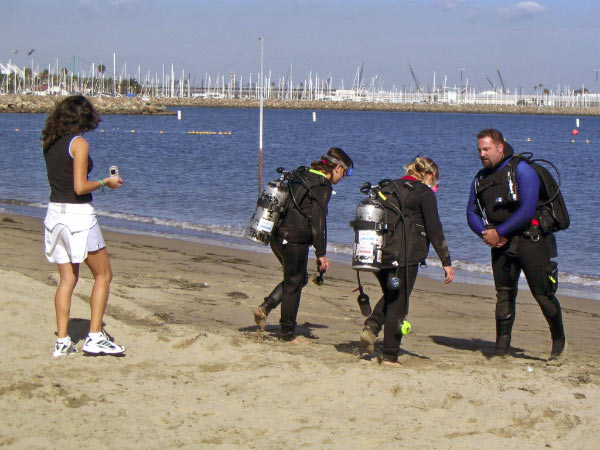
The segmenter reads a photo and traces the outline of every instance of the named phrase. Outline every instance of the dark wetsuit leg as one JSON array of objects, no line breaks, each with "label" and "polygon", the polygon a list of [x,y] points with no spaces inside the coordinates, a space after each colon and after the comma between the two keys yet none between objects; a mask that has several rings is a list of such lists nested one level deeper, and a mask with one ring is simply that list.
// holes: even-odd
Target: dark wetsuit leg
[{"label": "dark wetsuit leg", "polygon": [[504,248],[492,249],[492,265],[497,295],[496,315],[497,325],[497,337],[510,335],[515,318],[516,309],[515,304],[520,272],[523,270],[532,294],[538,303],[550,327],[553,341],[564,340],[564,332],[560,305],[552,290],[556,287],[549,283],[548,276],[553,267],[550,258],[555,256],[555,247],[550,237],[535,242],[520,235],[517,248],[517,256],[512,258],[507,256]]},{"label": "dark wetsuit leg", "polygon": [[[402,323],[408,313],[407,307],[408,303],[405,294],[404,283],[406,282],[405,277],[405,270],[401,269],[398,275],[401,281],[399,290],[387,289],[388,277],[396,273],[396,269],[389,269],[387,270],[381,270],[375,274],[379,282],[384,294],[382,298],[377,304],[371,316],[365,321],[365,325],[377,333],[383,325],[384,331],[384,336],[383,355],[384,359],[393,361],[397,359],[398,354],[402,337],[400,330]],[[418,266],[408,266],[408,293],[410,297],[417,276]]]},{"label": "dark wetsuit leg", "polygon": [[[376,304],[372,311],[372,313],[365,321],[365,327],[369,328],[377,335],[378,335],[385,322],[385,293],[379,300]],[[377,274],[374,275],[377,276]]]},{"label": "dark wetsuit leg", "polygon": [[281,316],[280,323],[282,336],[292,336],[295,330],[296,320],[300,302],[302,288],[307,284],[308,279],[307,270],[309,245],[284,245],[282,251],[284,277],[281,307]]},{"label": "dark wetsuit leg", "polygon": [[265,311],[268,314],[281,303],[283,296],[283,282],[280,282],[266,298],[265,296],[264,302],[260,305]]},{"label": "dark wetsuit leg", "polygon": [[[267,297],[265,297],[264,302],[260,305],[265,311],[268,314],[275,308],[280,304],[283,298],[283,281],[277,285]],[[271,249],[273,253],[277,258],[283,267],[283,245],[280,239],[272,239],[270,243]]]},{"label": "dark wetsuit leg", "polygon": [[494,248],[492,251],[492,267],[497,299],[495,317],[496,315],[496,322],[497,344],[503,335],[509,338],[504,338],[507,353],[510,342],[510,337],[515,318],[516,310],[516,298],[518,290],[518,282],[521,270],[521,265],[519,259],[506,256],[506,248]]},{"label": "dark wetsuit leg", "polygon": [[556,283],[550,283],[549,276],[555,266],[551,263],[550,259],[552,248],[545,242],[541,240],[537,242],[533,242],[529,239],[522,239],[519,248],[519,256],[523,270],[532,294],[538,303],[549,325],[553,341],[565,339],[560,303],[555,295]]}]

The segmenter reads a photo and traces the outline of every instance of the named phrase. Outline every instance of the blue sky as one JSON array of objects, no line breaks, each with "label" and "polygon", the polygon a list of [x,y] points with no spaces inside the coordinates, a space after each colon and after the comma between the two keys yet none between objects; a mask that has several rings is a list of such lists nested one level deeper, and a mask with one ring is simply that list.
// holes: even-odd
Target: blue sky
[{"label": "blue sky", "polygon": [[294,81],[306,80],[310,71],[324,78],[331,75],[334,87],[351,87],[358,66],[364,61],[364,76],[367,83],[377,76],[377,86],[387,89],[412,85],[412,78],[407,66],[411,64],[421,84],[432,83],[434,71],[438,82],[446,75],[449,85],[460,84],[460,77],[479,89],[490,88],[487,78],[498,85],[497,65],[508,88],[534,92],[534,84],[555,90],[559,85],[596,90],[596,69],[600,69],[599,35],[600,2],[596,0],[539,0],[533,1],[491,0],[117,0],[2,0],[0,19],[0,62],[5,63],[9,60],[21,66],[45,67],[59,60],[59,66],[72,70],[74,54],[85,64],[104,62],[111,75],[113,54],[117,54],[117,72],[122,72],[126,62],[128,73],[136,73],[140,65],[143,79],[148,72],[162,74],[162,64],[169,68],[173,62],[176,75],[184,70],[198,81],[207,73],[213,78],[218,74],[234,72],[246,80],[252,71],[254,80],[259,69],[259,35],[265,38],[265,71],[271,70],[275,80],[286,75],[292,63]]}]

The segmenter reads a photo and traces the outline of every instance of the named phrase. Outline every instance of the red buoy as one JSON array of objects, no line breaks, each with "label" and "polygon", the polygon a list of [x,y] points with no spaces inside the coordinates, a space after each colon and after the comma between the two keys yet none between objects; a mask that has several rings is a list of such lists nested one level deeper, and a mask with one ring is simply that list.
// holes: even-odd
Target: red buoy
[{"label": "red buoy", "polygon": [[575,136],[579,133],[577,129],[573,129],[572,131],[572,135]]}]

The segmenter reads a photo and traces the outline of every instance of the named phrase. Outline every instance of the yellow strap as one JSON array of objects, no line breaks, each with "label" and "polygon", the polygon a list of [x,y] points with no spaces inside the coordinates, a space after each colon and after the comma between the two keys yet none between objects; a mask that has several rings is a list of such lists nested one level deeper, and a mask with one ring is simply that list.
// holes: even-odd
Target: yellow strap
[{"label": "yellow strap", "polygon": [[314,169],[309,169],[309,172],[322,176],[326,178],[327,178],[327,175],[322,172],[318,171]]}]

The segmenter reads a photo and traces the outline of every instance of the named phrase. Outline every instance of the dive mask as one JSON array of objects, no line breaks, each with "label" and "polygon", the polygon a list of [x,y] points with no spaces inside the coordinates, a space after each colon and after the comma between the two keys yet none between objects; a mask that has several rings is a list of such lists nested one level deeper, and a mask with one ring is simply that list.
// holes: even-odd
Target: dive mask
[{"label": "dive mask", "polygon": [[342,161],[334,157],[328,155],[324,155],[321,160],[326,160],[342,167],[342,168],[345,172],[345,177],[347,177],[351,175],[353,171],[353,167],[350,167]]}]

